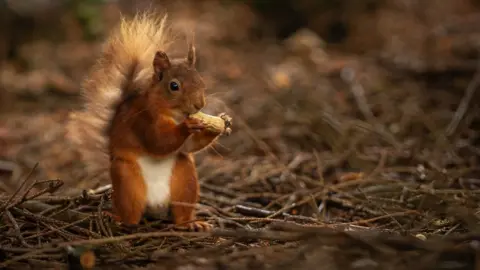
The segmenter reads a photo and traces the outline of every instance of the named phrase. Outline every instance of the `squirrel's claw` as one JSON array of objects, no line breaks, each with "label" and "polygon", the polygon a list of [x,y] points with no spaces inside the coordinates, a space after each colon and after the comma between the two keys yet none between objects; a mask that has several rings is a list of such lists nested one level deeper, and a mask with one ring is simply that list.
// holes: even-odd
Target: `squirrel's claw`
[{"label": "squirrel's claw", "polygon": [[232,131],[231,127],[232,125],[232,118],[228,115],[225,113],[221,113],[217,116],[224,120],[225,125],[225,129],[223,133],[225,135],[230,135]]}]

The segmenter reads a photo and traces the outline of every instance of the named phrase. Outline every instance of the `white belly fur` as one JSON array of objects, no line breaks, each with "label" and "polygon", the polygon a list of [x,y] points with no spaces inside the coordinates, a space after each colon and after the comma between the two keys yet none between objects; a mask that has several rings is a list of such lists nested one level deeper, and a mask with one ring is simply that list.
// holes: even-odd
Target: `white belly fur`
[{"label": "white belly fur", "polygon": [[172,175],[173,167],[175,164],[176,156],[174,155],[170,157],[159,159],[146,156],[142,156],[137,159],[137,163],[138,163],[146,185],[147,191],[147,207],[146,211],[149,215],[160,218],[164,218],[168,212],[168,205],[170,201],[170,180]]}]

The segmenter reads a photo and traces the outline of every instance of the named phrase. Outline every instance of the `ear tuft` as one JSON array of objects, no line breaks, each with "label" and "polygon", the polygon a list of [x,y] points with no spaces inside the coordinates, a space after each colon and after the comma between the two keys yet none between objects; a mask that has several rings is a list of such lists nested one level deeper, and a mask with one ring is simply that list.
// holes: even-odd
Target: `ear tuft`
[{"label": "ear tuft", "polygon": [[191,38],[190,38],[187,58],[187,62],[190,67],[194,67],[196,60],[196,50],[194,45],[194,41],[195,37],[193,31],[191,34]]},{"label": "ear tuft", "polygon": [[154,58],[153,63],[154,70],[157,74],[162,72],[170,68],[171,66],[170,60],[169,59],[166,53],[162,51],[157,51]]}]

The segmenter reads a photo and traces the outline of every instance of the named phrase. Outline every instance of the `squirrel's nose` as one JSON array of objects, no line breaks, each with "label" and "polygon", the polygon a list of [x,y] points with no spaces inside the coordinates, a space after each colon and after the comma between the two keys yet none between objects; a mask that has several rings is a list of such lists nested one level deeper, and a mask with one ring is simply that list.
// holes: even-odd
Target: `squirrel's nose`
[{"label": "squirrel's nose", "polygon": [[193,106],[196,108],[194,109],[201,110],[205,105],[205,99],[201,98],[199,101],[194,103]]}]

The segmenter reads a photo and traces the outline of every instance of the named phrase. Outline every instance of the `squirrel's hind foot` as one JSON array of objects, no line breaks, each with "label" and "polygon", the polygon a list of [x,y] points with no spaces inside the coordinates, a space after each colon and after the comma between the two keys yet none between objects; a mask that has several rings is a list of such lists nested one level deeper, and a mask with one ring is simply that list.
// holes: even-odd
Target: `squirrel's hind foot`
[{"label": "squirrel's hind foot", "polygon": [[106,218],[111,219],[109,220],[118,224],[121,224],[121,220],[120,216],[109,211],[103,210],[102,213]]},{"label": "squirrel's hind foot", "polygon": [[213,226],[210,224],[204,221],[194,221],[186,224],[178,225],[176,227],[183,230],[193,231],[202,232],[207,232],[212,230]]}]

